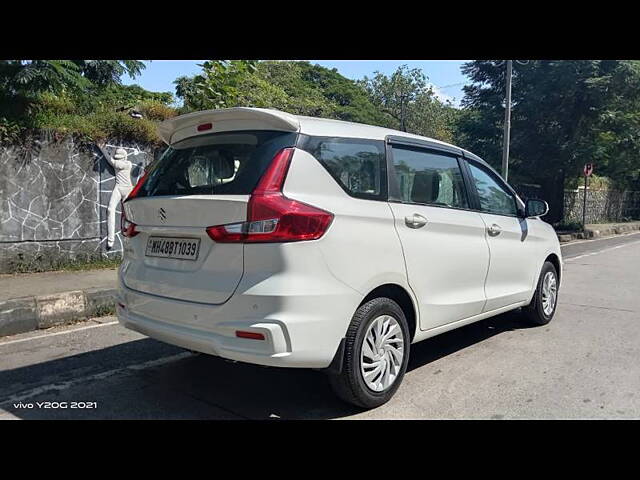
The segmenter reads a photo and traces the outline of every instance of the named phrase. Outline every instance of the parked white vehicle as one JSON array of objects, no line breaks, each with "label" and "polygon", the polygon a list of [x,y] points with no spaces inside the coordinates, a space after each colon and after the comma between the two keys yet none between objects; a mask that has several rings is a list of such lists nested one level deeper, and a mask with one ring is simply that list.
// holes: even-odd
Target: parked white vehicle
[{"label": "parked white vehicle", "polygon": [[125,237],[124,261],[119,271],[118,319],[124,326],[168,343],[229,359],[270,366],[325,369],[336,392],[344,400],[369,409],[387,402],[398,388],[405,372],[411,343],[523,306],[524,316],[537,325],[547,324],[555,313],[562,268],[561,252],[553,228],[539,218],[549,209],[544,201],[530,200],[525,205],[492,168],[470,152],[442,142],[389,129],[340,121],[296,116],[273,110],[250,108],[235,108],[191,113],[162,122],[159,131],[170,147],[136,186],[124,204],[122,232]]}]

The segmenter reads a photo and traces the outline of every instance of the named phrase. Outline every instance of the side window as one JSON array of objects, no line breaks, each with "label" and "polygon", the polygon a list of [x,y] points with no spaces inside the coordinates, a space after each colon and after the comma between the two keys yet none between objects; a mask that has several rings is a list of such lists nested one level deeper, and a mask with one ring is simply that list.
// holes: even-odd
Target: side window
[{"label": "side window", "polygon": [[473,162],[468,162],[469,167],[477,190],[480,202],[481,210],[485,212],[506,215],[517,215],[516,201],[514,196],[500,185],[488,171],[477,166]]},{"label": "side window", "polygon": [[417,149],[394,146],[392,150],[395,172],[399,187],[401,200],[404,202],[436,205],[457,208],[467,208],[468,206],[462,174],[456,157],[444,154]]},{"label": "side window", "polygon": [[357,139],[318,137],[309,137],[303,148],[314,156],[329,172],[338,183],[352,196],[363,198],[386,198],[386,172],[384,143],[380,141]]}]

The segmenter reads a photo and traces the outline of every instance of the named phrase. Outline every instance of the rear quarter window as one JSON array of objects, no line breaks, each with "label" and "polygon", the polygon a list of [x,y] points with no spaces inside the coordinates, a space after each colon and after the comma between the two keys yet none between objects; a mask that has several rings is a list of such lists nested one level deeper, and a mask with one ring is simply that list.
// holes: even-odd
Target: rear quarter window
[{"label": "rear quarter window", "polygon": [[314,156],[349,195],[358,198],[386,200],[387,191],[386,176],[385,146],[383,141],[334,137],[319,137],[301,136],[298,147]]}]

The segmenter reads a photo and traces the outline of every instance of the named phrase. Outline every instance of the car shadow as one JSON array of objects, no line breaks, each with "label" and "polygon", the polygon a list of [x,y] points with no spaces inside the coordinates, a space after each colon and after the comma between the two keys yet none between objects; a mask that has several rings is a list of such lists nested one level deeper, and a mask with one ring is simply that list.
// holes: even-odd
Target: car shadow
[{"label": "car shadow", "polygon": [[[322,372],[303,369],[271,368],[232,362],[201,354],[190,354],[184,350],[149,339],[141,339],[103,349],[0,372],[0,408],[19,418],[28,419],[327,419],[348,417],[363,411],[339,400],[331,390],[326,377]],[[504,332],[526,327],[517,312],[510,312],[429,339],[412,346],[408,368],[410,372]],[[37,404],[43,402],[67,402],[67,408],[40,408]],[[72,409],[69,402],[96,402],[95,408]]]}]

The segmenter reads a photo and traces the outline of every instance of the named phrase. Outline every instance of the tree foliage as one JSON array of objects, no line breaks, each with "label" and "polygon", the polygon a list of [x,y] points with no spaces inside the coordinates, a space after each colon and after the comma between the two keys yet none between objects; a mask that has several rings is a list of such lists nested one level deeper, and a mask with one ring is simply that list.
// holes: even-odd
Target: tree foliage
[{"label": "tree foliage", "polygon": [[[522,179],[578,178],[584,163],[594,162],[599,174],[610,176],[624,187],[637,180],[639,171],[640,125],[640,61],[581,60],[577,61],[530,61],[523,64],[514,62],[512,86],[512,131],[510,147],[510,172]],[[473,61],[464,65],[462,71],[470,77],[472,83],[464,88],[463,111],[460,116],[458,140],[469,149],[484,157],[497,167],[500,163],[504,114],[505,70],[504,61]]]},{"label": "tree foliage", "polygon": [[256,66],[256,61],[248,60],[210,60],[198,65],[203,69],[202,73],[191,78],[185,77],[179,77],[175,82],[177,96],[183,99],[186,107],[191,110],[198,110],[224,108],[237,105],[242,93],[242,87],[248,76],[255,72]]},{"label": "tree foliage", "polygon": [[426,75],[419,69],[409,69],[407,65],[403,65],[389,76],[375,71],[373,78],[366,77],[360,82],[369,94],[374,104],[386,117],[385,126],[397,129],[404,129],[408,132],[450,142],[454,141],[454,132],[457,119],[457,110],[448,103],[444,103],[437,98],[433,89],[429,84]]},{"label": "tree foliage", "polygon": [[294,114],[326,117],[366,123],[380,123],[384,119],[373,105],[364,90],[354,82],[342,76],[336,71],[306,62],[284,61],[209,61],[202,64],[203,73],[192,77],[181,77],[176,80],[176,95],[184,101],[184,111],[241,106],[278,109]]},{"label": "tree foliage", "polygon": [[[154,122],[174,115],[175,111],[170,106],[174,97],[168,92],[149,92],[136,85],[125,86],[121,84],[121,77],[126,74],[134,78],[146,65],[136,60],[0,60],[0,141],[18,142],[27,130],[39,128],[51,129],[61,133],[71,133],[80,135],[89,141],[110,136],[114,136],[153,143],[158,141]],[[136,120],[126,113],[132,108],[142,111],[146,118]]]},{"label": "tree foliage", "polygon": [[398,129],[400,116],[399,95],[407,95],[407,123],[409,131],[445,140],[452,141],[457,112],[452,106],[444,104],[436,98],[432,89],[427,87],[426,76],[419,70],[412,70],[402,67],[389,77],[379,73],[372,78],[359,82],[347,79],[335,70],[301,61],[266,61],[258,62],[236,61],[208,61],[203,64],[203,73],[192,77],[181,77],[176,80],[176,95],[184,101],[184,111],[240,106],[280,109],[293,114],[331,118]]}]

